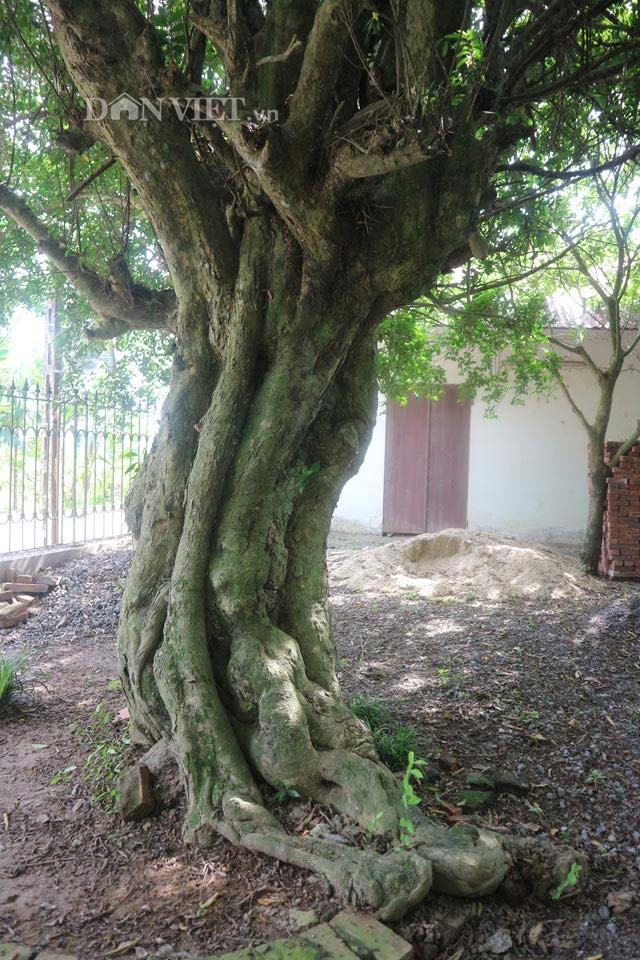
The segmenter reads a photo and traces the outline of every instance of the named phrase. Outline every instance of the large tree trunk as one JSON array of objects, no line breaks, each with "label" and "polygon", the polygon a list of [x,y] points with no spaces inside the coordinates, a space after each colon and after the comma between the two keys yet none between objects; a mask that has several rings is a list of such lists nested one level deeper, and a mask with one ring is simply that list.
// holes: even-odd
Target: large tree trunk
[{"label": "large tree trunk", "polygon": [[598,571],[603,532],[603,526],[606,504],[607,480],[609,473],[609,467],[605,461],[605,443],[610,420],[615,388],[622,366],[622,358],[618,353],[613,359],[607,371],[601,371],[599,379],[599,397],[597,410],[592,426],[588,429],[589,445],[589,496],[588,513],[581,555],[582,564],[587,572],[596,575]]},{"label": "large tree trunk", "polygon": [[596,575],[598,571],[603,533],[603,525],[606,506],[606,500],[608,468],[604,461],[604,435],[590,444],[589,471],[589,493],[588,514],[581,554],[581,560],[586,572]]},{"label": "large tree trunk", "polygon": [[[284,238],[256,219],[245,231],[238,279],[232,295],[215,306],[230,334],[220,349],[212,349],[206,338],[206,314],[190,313],[188,347],[180,347],[158,437],[129,504],[129,517],[138,542],[122,605],[119,646],[122,673],[136,729],[152,742],[165,737],[178,763],[188,800],[187,837],[203,841],[214,830],[232,841],[324,873],[338,892],[377,909],[384,918],[400,916],[431,888],[466,896],[490,893],[504,880],[519,845],[471,827],[448,831],[427,821],[414,807],[415,834],[410,851],[381,854],[288,835],[262,803],[264,785],[287,786],[343,812],[362,825],[397,838],[399,818],[404,815],[398,781],[379,761],[368,729],[346,707],[338,685],[328,603],[325,551],[331,517],[343,484],[360,465],[374,421],[376,401],[375,331],[385,306],[372,301],[366,277],[347,286],[334,269],[303,270]],[[546,891],[567,869],[566,857],[544,872],[542,887]]]}]

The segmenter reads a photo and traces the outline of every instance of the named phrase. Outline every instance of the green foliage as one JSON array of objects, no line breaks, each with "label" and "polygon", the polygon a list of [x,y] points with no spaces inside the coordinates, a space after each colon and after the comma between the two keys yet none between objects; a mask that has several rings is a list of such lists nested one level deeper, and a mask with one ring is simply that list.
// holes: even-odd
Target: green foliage
[{"label": "green foliage", "polygon": [[0,709],[6,708],[9,704],[15,692],[23,687],[25,678],[26,667],[32,656],[27,653],[0,658]]},{"label": "green foliage", "polygon": [[271,799],[274,805],[278,806],[288,799],[300,799],[301,795],[294,787],[288,786],[281,782],[278,789]]},{"label": "green foliage", "polygon": [[298,493],[303,493],[308,484],[311,480],[319,471],[321,466],[319,462],[315,462],[309,465],[302,464],[296,468],[292,468],[290,473],[293,478]]},{"label": "green foliage", "polygon": [[426,765],[426,760],[416,759],[414,752],[410,751],[408,755],[407,764],[402,782],[403,790],[401,801],[407,815],[398,819],[400,828],[399,837],[403,847],[409,847],[415,828],[413,823],[409,816],[410,807],[419,805],[421,799],[415,792],[413,781],[419,782],[424,779],[424,774],[420,768]]},{"label": "green foliage", "polygon": [[393,729],[384,728],[374,731],[374,742],[381,760],[393,770],[400,768],[405,761],[411,751],[416,749],[418,740],[416,729],[410,725],[399,725]]},{"label": "green foliage", "polygon": [[379,811],[371,821],[368,828],[366,837],[368,842],[372,842],[375,835],[380,825],[384,815],[382,811]]},{"label": "green foliage", "polygon": [[371,700],[362,694],[359,694],[350,700],[349,705],[352,712],[366,723],[372,731],[378,729],[389,721],[389,713],[387,705],[380,701]]},{"label": "green foliage", "polygon": [[77,765],[69,765],[56,773],[50,782],[52,785],[69,783],[71,781],[73,774],[77,769]]},{"label": "green foliage", "polygon": [[87,727],[76,731],[82,740],[90,749],[84,767],[84,781],[90,785],[92,802],[108,811],[116,809],[119,798],[117,781],[124,765],[130,742],[129,724],[119,728],[114,726],[112,718],[104,704],[100,703],[95,709],[91,720]]},{"label": "green foliage", "polygon": [[[135,193],[122,167],[113,165],[83,191],[78,201],[66,203],[65,196],[105,162],[111,154],[105,146],[97,143],[88,152],[71,154],[56,144],[59,133],[69,128],[69,116],[83,117],[84,110],[52,38],[44,4],[33,4],[27,0],[14,0],[0,24],[0,181],[29,199],[35,213],[45,219],[55,238],[80,255],[83,265],[106,276],[109,264],[124,253],[133,279],[155,289],[170,285],[167,269],[148,220],[137,203]],[[58,355],[63,361],[63,380],[68,389],[96,390],[102,400],[131,399],[156,393],[169,379],[168,339],[153,331],[122,337],[116,345],[84,338],[82,330],[96,319],[85,300],[78,296],[62,275],[41,256],[37,243],[18,227],[0,215],[0,329],[7,327],[18,306],[43,315],[46,301],[55,294],[59,305]],[[171,4],[171,16],[162,12],[163,4],[150,6],[158,18],[172,21],[159,24],[166,44],[177,44],[176,20],[184,37],[187,3]],[[0,379],[7,379],[2,362],[5,343],[0,332]]]},{"label": "green foliage", "polygon": [[552,899],[559,900],[566,891],[577,885],[582,868],[581,864],[574,862],[571,865],[568,875],[557,887],[551,894]]},{"label": "green foliage", "polygon": [[[492,221],[492,251],[485,261],[473,261],[437,280],[429,296],[392,314],[382,326],[378,370],[381,388],[389,399],[404,402],[409,395],[437,398],[447,380],[447,365],[454,364],[462,397],[483,400],[490,416],[498,402],[508,396],[513,403],[522,403],[529,393],[546,393],[555,386],[572,349],[583,349],[588,328],[611,329],[606,306],[613,296],[620,302],[620,326],[632,335],[640,308],[640,283],[636,267],[640,251],[640,181],[633,163],[554,190],[544,191],[525,207],[513,208],[508,204]],[[618,140],[588,157],[591,164],[605,163],[626,150],[626,141]],[[558,337],[568,348],[557,345]]]},{"label": "green foliage", "polygon": [[590,783],[596,786],[606,779],[606,774],[601,771],[597,769],[592,769],[586,779],[588,783]]},{"label": "green foliage", "polygon": [[392,717],[386,705],[379,701],[370,700],[362,695],[358,695],[350,701],[349,705],[352,712],[366,723],[372,733],[375,746],[381,761],[394,770],[404,767],[411,752],[417,750],[418,738],[418,733],[415,727],[408,725],[398,724]]},{"label": "green foliage", "polygon": [[[529,387],[547,389],[551,368],[540,361],[542,302],[535,280],[526,296],[519,291],[515,308],[508,297],[486,287],[520,266],[537,266],[554,245],[554,223],[573,212],[569,180],[539,179],[512,164],[552,165],[559,170],[598,161],[603,146],[614,144],[620,152],[638,142],[637,104],[640,87],[636,62],[628,59],[638,33],[637,8],[621,1],[599,11],[587,10],[579,31],[558,46],[551,36],[542,61],[535,54],[511,91],[497,89],[509,78],[495,73],[495,49],[514,52],[545,32],[545,16],[528,7],[504,19],[504,29],[488,43],[487,24],[493,15],[488,4],[469,4],[460,28],[435,39],[435,76],[412,77],[407,54],[407,77],[393,76],[393,84],[416,111],[410,125],[424,142],[447,158],[449,132],[467,132],[471,140],[493,137],[505,161],[468,211],[470,223],[487,238],[491,253],[485,262],[454,271],[447,262],[433,264],[433,274],[443,272],[460,287],[443,311],[426,302],[396,312],[381,326],[379,368],[381,390],[389,399],[404,402],[410,394],[438,397],[446,380],[443,364],[452,358],[460,364],[467,393],[484,397],[491,408],[511,388],[516,402]],[[105,276],[106,266],[124,254],[133,280],[155,289],[170,284],[165,259],[129,178],[117,162],[69,202],[66,197],[109,159],[110,151],[102,143],[71,155],[59,145],[59,135],[81,121],[85,110],[57,47],[44,4],[12,0],[0,25],[0,118],[0,179],[27,199],[58,240],[80,256],[82,263]],[[170,363],[167,338],[153,331],[123,336],[115,348],[80,336],[91,314],[88,306],[45,261],[32,238],[3,218],[0,233],[0,326],[8,323],[17,305],[39,312],[51,293],[59,296],[61,320],[59,339],[66,385],[85,389],[89,367],[91,384],[104,398],[139,396],[166,384]],[[190,0],[159,0],[154,4],[137,2],[157,38],[167,77],[188,80],[193,54]],[[407,39],[394,36],[390,14],[374,9],[363,24],[362,63],[383,83],[388,50]],[[215,44],[206,43],[201,84],[214,94],[226,93],[228,83]],[[594,64],[599,65],[585,95],[577,80]],[[589,240],[591,257],[600,241],[594,232]],[[509,353],[498,369],[495,358],[505,349]],[[488,97],[486,108],[480,108],[479,97]]]}]

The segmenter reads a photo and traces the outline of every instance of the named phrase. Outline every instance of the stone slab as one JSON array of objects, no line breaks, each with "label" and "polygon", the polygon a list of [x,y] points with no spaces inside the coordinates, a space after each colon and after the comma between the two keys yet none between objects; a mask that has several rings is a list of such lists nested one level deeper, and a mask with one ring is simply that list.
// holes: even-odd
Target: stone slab
[{"label": "stone slab", "polygon": [[357,960],[356,955],[352,951],[337,934],[329,924],[321,924],[300,934],[300,937],[318,947],[322,957],[331,957],[331,960]]},{"label": "stone slab", "polygon": [[64,954],[49,950],[45,950],[36,954],[35,960],[78,960],[78,956],[65,953]]},{"label": "stone slab", "polygon": [[0,960],[30,960],[34,957],[36,952],[34,948],[30,948],[20,944],[7,942],[9,943],[0,943]]},{"label": "stone slab", "polygon": [[[368,915],[344,910],[329,923],[320,924],[289,939],[282,939],[218,956],[216,960],[407,960],[413,954],[413,947],[381,923]],[[212,956],[202,960],[215,960]]]},{"label": "stone slab", "polygon": [[407,960],[413,954],[413,947],[379,921],[367,914],[358,913],[349,911],[342,911],[330,921],[331,926],[338,935],[361,960]]},{"label": "stone slab", "polygon": [[[337,935],[328,924],[321,924],[293,938],[275,940],[267,943],[218,956],[216,960],[359,960]],[[214,960],[212,956],[203,960]]]}]

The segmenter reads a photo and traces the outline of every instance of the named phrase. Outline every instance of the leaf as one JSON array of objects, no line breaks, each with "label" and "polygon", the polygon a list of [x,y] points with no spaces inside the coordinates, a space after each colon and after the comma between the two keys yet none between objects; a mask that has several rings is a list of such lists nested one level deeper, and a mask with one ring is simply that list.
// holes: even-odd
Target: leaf
[{"label": "leaf", "polygon": [[537,944],[543,932],[544,928],[544,921],[540,921],[530,928],[528,934],[528,938],[529,942],[533,947]]},{"label": "leaf", "polygon": [[129,951],[139,943],[139,938],[135,938],[137,939],[121,942],[118,946],[103,954],[104,958],[108,957],[119,956]]},{"label": "leaf", "polygon": [[213,895],[204,902],[199,904],[198,912],[203,912],[209,909],[213,904],[219,897],[221,891],[216,891]]},{"label": "leaf", "polygon": [[276,905],[282,903],[284,898],[281,896],[273,896],[269,897],[258,897],[256,900],[257,903],[262,906],[271,906]]},{"label": "leaf", "polygon": [[631,890],[628,889],[615,892],[611,892],[607,897],[607,905],[617,914],[622,914],[632,907],[636,899],[636,894]]},{"label": "leaf", "polygon": [[552,899],[559,900],[562,896],[564,892],[577,885],[580,873],[582,872],[582,865],[576,862],[573,862],[567,876],[551,894]]}]

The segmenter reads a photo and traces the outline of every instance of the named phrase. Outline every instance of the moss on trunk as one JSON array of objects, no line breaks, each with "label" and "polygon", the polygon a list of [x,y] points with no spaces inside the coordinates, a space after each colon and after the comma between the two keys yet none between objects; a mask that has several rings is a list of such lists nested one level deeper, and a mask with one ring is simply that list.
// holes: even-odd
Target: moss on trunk
[{"label": "moss on trunk", "polygon": [[[375,332],[382,311],[366,284],[344,286],[327,267],[307,274],[284,238],[257,220],[246,232],[234,291],[215,307],[229,334],[220,351],[192,331],[206,326],[191,314],[182,320],[189,329],[188,351],[179,351],[159,435],[129,504],[139,541],[125,593],[119,636],[122,673],[135,725],[150,741],[165,738],[177,761],[188,800],[187,837],[203,841],[214,831],[237,843],[322,872],[339,893],[390,918],[400,916],[432,888],[468,897],[489,892],[502,883],[517,850],[500,836],[473,828],[447,831],[413,809],[414,832],[410,850],[395,851],[403,809],[399,782],[378,759],[369,730],[344,704],[337,679],[327,590],[326,545],[332,513],[343,485],[361,463],[376,415]],[[392,838],[387,855],[288,835],[263,803],[264,785],[291,787]]]}]

